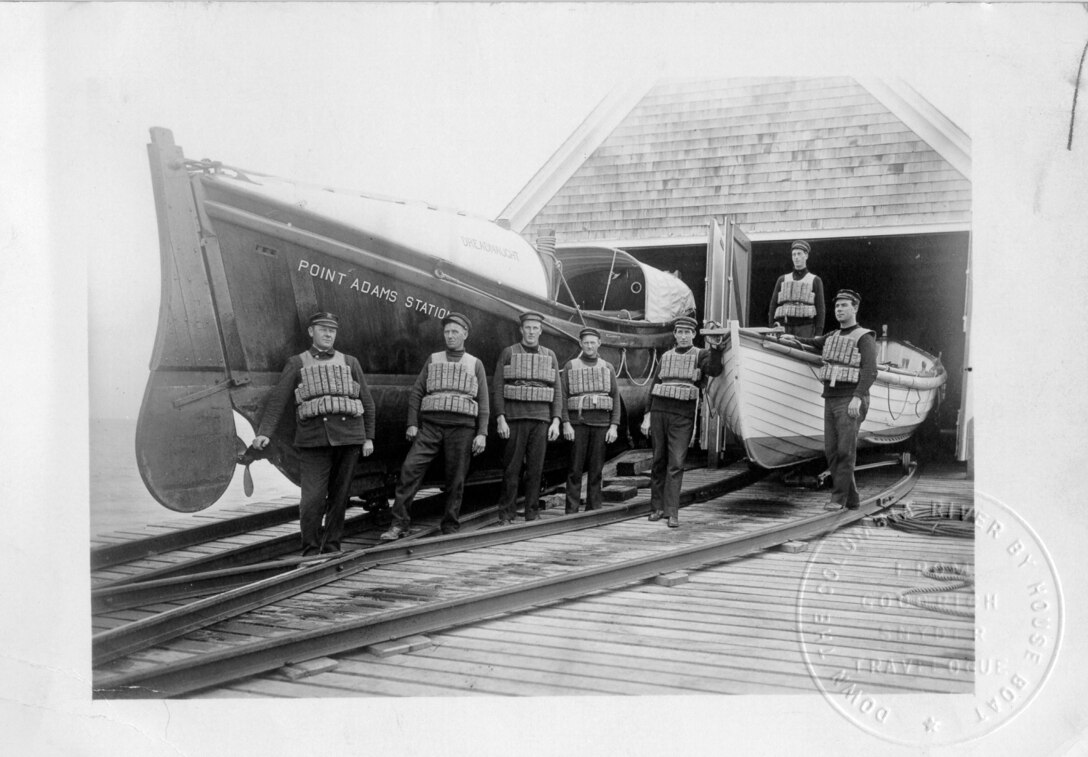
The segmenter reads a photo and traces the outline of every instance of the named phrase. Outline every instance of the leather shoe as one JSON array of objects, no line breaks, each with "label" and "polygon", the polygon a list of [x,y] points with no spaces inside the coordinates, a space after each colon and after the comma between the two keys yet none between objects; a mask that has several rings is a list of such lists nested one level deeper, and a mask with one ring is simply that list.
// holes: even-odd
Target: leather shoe
[{"label": "leather shoe", "polygon": [[825,504],[823,509],[827,511],[838,511],[844,508],[839,504],[832,501]]},{"label": "leather shoe", "polygon": [[667,524],[669,528],[678,528],[679,524],[678,517],[673,516],[669,518]]},{"label": "leather shoe", "polygon": [[394,541],[407,535],[408,531],[398,526],[394,525],[388,530],[382,533],[379,538],[383,541]]},{"label": "leather shoe", "polygon": [[655,511],[650,513],[647,519],[652,522],[662,519],[664,513]]}]

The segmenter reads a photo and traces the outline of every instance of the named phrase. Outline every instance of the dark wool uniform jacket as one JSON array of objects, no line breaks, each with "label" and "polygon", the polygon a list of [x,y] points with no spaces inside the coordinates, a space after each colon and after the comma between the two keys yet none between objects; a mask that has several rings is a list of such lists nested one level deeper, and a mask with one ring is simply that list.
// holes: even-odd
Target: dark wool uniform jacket
[{"label": "dark wool uniform jacket", "polygon": [[563,398],[562,406],[562,421],[577,425],[583,425],[597,427],[607,427],[611,425],[619,425],[621,418],[621,402],[618,387],[618,381],[616,372],[612,364],[598,357],[592,360],[582,357],[582,361],[591,366],[604,366],[610,374],[610,386],[609,395],[613,401],[612,411],[607,411],[586,407],[580,411],[576,409],[572,411],[567,407],[566,398],[570,396],[569,387],[569,371],[582,366],[575,366],[574,360],[568,361],[564,368],[561,381]]},{"label": "dark wool uniform jacket", "polygon": [[[477,435],[486,435],[490,414],[487,381],[482,361],[470,355],[475,361],[475,375],[478,386],[475,399],[478,406],[478,415],[474,417],[467,415],[449,412],[429,411],[425,412],[421,411],[422,398],[426,395],[426,383],[429,370],[430,358],[426,361],[409,394],[407,425],[418,427],[422,419],[443,426],[463,426],[474,427]],[[445,353],[447,361],[458,364],[467,353],[463,351],[454,352],[447,349]]]},{"label": "dark wool uniform jacket", "polygon": [[[724,367],[721,349],[701,348],[692,346],[689,350],[682,351],[673,348],[679,354],[686,354],[690,350],[694,350],[698,353],[697,366],[702,375],[697,385],[701,389],[705,387],[707,377],[715,377],[721,375]],[[650,413],[663,413],[694,418],[697,401],[685,401],[659,396],[651,396]],[[661,383],[660,375],[661,367],[660,361],[654,375],[653,385]]]},{"label": "dark wool uniform jacket", "polygon": [[[816,328],[816,335],[820,335],[823,331],[825,320],[825,301],[822,281],[819,276],[814,275],[813,287],[814,299],[813,304],[817,312],[813,318],[791,317],[787,320],[791,323],[814,323]],[[781,321],[786,319],[776,319],[774,313],[779,305],[778,296],[783,283],[788,277],[793,280],[800,280],[809,272],[807,268],[802,271],[794,271],[788,274],[781,275],[776,281],[771,297],[768,314],[768,325],[773,327],[776,320]]]},{"label": "dark wool uniform jacket", "polygon": [[[519,343],[503,349],[498,360],[494,376],[493,403],[493,412],[496,417],[504,416],[507,421],[522,420],[533,420],[549,422],[554,418],[562,418],[563,396],[558,376],[559,364],[554,352],[545,346],[529,348]],[[552,402],[531,402],[508,399],[504,397],[505,380],[503,367],[511,363],[512,356],[516,351],[528,354],[538,354],[550,359],[551,366],[556,372],[557,379],[553,387],[554,391]]]},{"label": "dark wool uniform jacket", "polygon": [[[374,440],[375,420],[375,405],[358,360],[344,353],[344,359],[360,389],[360,397],[365,413],[360,417],[333,414],[315,417],[296,422],[294,446],[307,448],[329,446],[361,445],[368,439]],[[297,355],[293,355],[288,360],[277,383],[268,398],[257,434],[272,437],[285,412],[295,412],[294,392],[300,381],[299,374],[302,367],[302,359]]]},{"label": "dark wool uniform jacket", "polygon": [[[877,348],[874,334],[870,331],[858,339],[857,346],[861,359],[858,384],[840,381],[833,387],[825,382],[823,386],[822,398],[855,396],[862,400],[868,397],[869,391],[877,376]],[[825,342],[832,336],[839,333],[847,335],[862,327],[856,324],[851,327],[833,331],[817,337],[807,338],[798,337],[798,341],[804,344],[815,347],[822,351]]]}]

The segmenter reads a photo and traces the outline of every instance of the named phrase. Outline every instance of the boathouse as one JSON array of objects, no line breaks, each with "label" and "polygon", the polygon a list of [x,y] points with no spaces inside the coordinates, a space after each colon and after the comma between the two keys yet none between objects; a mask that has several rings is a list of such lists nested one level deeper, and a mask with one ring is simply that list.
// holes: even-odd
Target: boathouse
[{"label": "boathouse", "polygon": [[[801,237],[812,244],[808,267],[822,278],[829,294],[844,286],[862,292],[861,323],[940,355],[949,375],[945,399],[934,418],[945,439],[956,438],[955,453],[960,460],[969,457],[970,404],[967,390],[971,197],[970,140],[963,131],[906,83],[836,77],[669,80],[617,90],[602,101],[501,213],[514,229],[531,241],[553,229],[557,243],[588,243],[622,248],[644,262],[676,273],[690,286],[701,309],[704,296],[709,225],[730,219],[750,242],[749,280],[739,282],[742,325],[765,326],[773,282],[790,268],[790,242]],[[828,302],[827,327],[835,325]]]}]

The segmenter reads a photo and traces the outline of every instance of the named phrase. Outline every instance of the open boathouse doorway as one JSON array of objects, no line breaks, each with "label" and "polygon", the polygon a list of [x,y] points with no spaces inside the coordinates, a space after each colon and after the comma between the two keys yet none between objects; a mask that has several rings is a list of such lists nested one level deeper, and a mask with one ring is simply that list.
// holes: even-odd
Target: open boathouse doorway
[{"label": "open boathouse doorway", "polygon": [[[966,343],[965,319],[969,269],[969,231],[940,233],[824,238],[805,237],[812,246],[808,267],[823,280],[827,300],[825,331],[835,328],[831,299],[839,288],[858,290],[863,299],[858,322],[880,334],[886,325],[890,337],[908,342],[940,357],[949,375],[942,399],[919,434],[926,448],[943,459],[954,459],[958,417],[964,398],[963,385]],[[747,308],[743,315],[748,326],[767,326],[768,305],[777,277],[789,271],[791,239],[752,241],[750,279],[747,285]],[[627,248],[639,261],[677,274],[692,290],[701,320],[706,291],[706,244],[669,247]]]}]

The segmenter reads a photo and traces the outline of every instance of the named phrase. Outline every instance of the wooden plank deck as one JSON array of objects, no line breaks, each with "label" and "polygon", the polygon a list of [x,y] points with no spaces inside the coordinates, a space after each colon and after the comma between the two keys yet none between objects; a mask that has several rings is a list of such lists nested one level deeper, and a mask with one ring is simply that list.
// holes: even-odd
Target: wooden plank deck
[{"label": "wooden plank deck", "polygon": [[[198,698],[260,695],[281,697],[348,696],[554,695],[708,693],[810,693],[816,691],[813,674],[826,684],[844,669],[870,692],[960,692],[972,690],[973,620],[941,614],[899,602],[899,593],[913,586],[937,583],[919,573],[926,564],[954,563],[973,568],[973,540],[915,535],[889,529],[855,526],[831,535],[800,554],[772,551],[691,572],[688,582],[669,587],[645,582],[433,634],[430,648],[383,658],[364,650],[338,656],[338,668],[294,682],[275,672],[192,695]],[[788,490],[771,481],[682,511],[679,531],[638,520],[549,538],[546,550],[532,540],[370,571],[214,628],[241,628],[240,623],[260,625],[273,635],[283,626],[355,614],[369,607],[427,600],[440,590],[493,587],[500,574],[543,577],[566,565],[585,567],[605,558],[626,559],[668,544],[680,546],[818,511],[827,493]],[[972,485],[956,467],[925,474],[906,500],[972,503]],[[831,595],[818,591],[824,570],[838,570]],[[974,596],[967,590],[943,595],[969,607]]]}]

